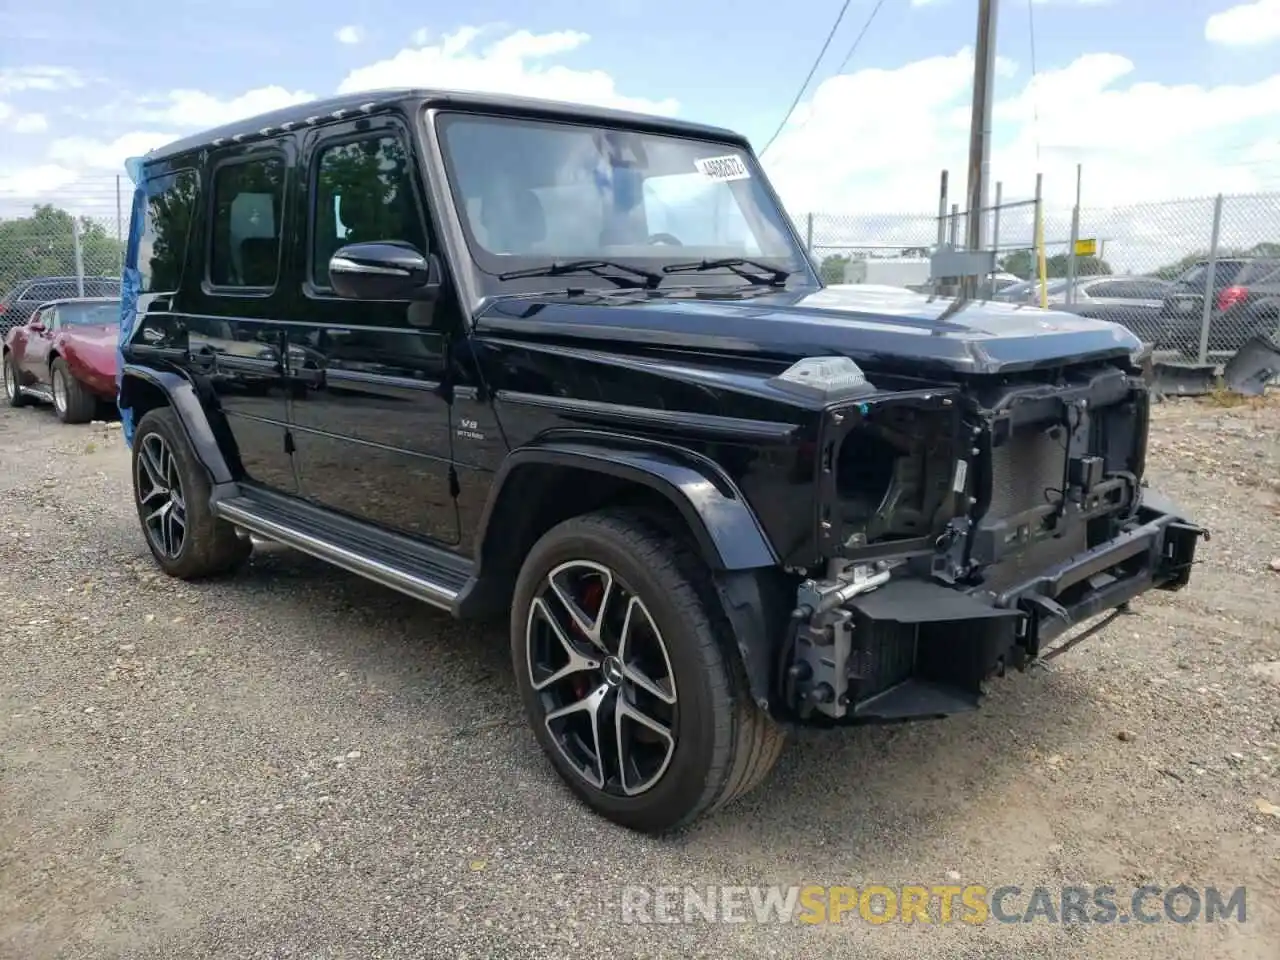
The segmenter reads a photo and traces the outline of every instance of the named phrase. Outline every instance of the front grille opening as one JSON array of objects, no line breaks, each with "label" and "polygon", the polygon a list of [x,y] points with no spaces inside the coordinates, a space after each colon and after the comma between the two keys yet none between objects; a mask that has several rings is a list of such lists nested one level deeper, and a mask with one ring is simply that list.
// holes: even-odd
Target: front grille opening
[{"label": "front grille opening", "polygon": [[955,501],[953,482],[956,475],[956,455],[953,424],[948,416],[929,416],[918,411],[899,410],[876,421],[866,421],[851,429],[842,440],[836,460],[836,487],[841,518],[846,535],[859,534],[868,543],[923,537],[942,527],[954,515]]}]

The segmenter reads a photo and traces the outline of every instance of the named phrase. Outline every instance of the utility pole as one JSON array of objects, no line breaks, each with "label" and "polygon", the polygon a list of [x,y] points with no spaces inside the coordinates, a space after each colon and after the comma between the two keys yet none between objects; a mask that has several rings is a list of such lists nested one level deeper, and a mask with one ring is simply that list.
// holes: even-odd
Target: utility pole
[{"label": "utility pole", "polygon": [[[978,0],[978,15],[971,122],[967,198],[966,246],[971,255],[986,250],[986,225],[990,172],[990,151],[997,23],[997,0]],[[966,276],[963,282],[962,295],[973,296],[979,283],[986,281],[986,277]]]}]

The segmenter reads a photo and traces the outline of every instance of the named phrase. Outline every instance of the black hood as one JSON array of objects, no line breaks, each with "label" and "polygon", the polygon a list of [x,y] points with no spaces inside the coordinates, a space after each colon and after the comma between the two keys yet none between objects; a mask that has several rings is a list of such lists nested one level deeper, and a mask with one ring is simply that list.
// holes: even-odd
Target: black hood
[{"label": "black hood", "polygon": [[785,292],[740,298],[628,295],[571,297],[552,295],[495,300],[481,312],[476,331],[524,338],[603,343],[629,342],[639,346],[790,360],[837,353],[871,365],[909,363],[920,368],[964,374],[992,374],[1130,355],[1142,346],[1134,335],[1119,325],[1048,310],[989,301],[970,301],[962,305],[949,298],[934,298],[895,287],[835,286],[811,292]]}]

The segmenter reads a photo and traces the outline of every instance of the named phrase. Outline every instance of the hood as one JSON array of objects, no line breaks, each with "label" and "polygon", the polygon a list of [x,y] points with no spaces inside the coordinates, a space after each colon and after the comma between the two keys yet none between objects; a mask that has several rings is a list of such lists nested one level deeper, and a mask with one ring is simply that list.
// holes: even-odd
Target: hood
[{"label": "hood", "polygon": [[961,305],[951,298],[936,298],[895,287],[844,285],[808,292],[782,292],[739,299],[655,298],[633,295],[575,298],[552,295],[503,299],[490,303],[478,317],[476,332],[540,339],[628,343],[721,355],[751,355],[788,361],[815,356],[841,354],[873,367],[879,365],[964,374],[998,374],[1105,358],[1130,356],[1142,346],[1134,335],[1119,325],[1039,308],[988,301],[970,301]]}]

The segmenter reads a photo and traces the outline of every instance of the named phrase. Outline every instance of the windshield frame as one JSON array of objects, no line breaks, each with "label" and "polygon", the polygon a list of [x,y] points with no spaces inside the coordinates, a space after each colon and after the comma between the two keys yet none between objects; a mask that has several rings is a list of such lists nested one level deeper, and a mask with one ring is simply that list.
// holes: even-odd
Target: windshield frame
[{"label": "windshield frame", "polygon": [[[484,259],[491,257],[473,234],[445,138],[443,125],[452,119],[541,124],[556,127],[626,131],[717,147],[741,155],[769,208],[765,216],[775,216],[780,235],[789,248],[788,257],[750,256],[792,272],[785,287],[776,288],[780,292],[812,292],[823,285],[795,225],[747,141],[710,136],[693,136],[682,130],[664,129],[660,118],[653,118],[653,124],[605,121],[594,117],[577,120],[534,112],[474,109],[437,105],[423,110],[419,134],[430,148],[427,152],[433,167],[428,193],[439,214],[443,229],[439,240],[450,248],[453,271],[461,293],[469,295],[475,309],[488,299],[562,292],[570,287],[602,292],[618,289],[607,280],[584,272],[545,277],[499,280],[496,274],[512,270],[549,266],[553,261],[579,258],[544,256],[502,256],[502,269],[487,268]],[[752,288],[748,282],[728,269],[668,275],[655,293],[693,286],[740,291]],[[596,256],[660,273],[663,266],[695,259],[680,246],[670,246],[670,256],[638,257],[610,257],[602,250]]]}]

